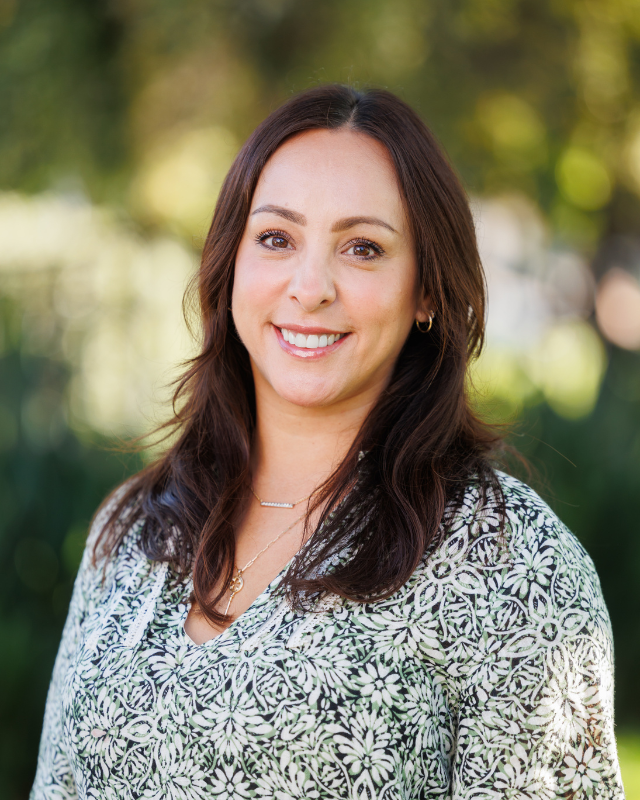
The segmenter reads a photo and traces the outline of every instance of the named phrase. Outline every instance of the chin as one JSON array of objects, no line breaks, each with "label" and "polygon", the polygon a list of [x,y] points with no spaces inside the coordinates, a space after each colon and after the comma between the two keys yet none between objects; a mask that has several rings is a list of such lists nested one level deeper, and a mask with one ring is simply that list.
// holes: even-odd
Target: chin
[{"label": "chin", "polygon": [[323,407],[334,403],[341,399],[341,394],[336,387],[330,387],[325,384],[319,385],[313,382],[309,384],[293,386],[279,383],[271,384],[276,393],[283,399],[292,404],[305,408]]}]

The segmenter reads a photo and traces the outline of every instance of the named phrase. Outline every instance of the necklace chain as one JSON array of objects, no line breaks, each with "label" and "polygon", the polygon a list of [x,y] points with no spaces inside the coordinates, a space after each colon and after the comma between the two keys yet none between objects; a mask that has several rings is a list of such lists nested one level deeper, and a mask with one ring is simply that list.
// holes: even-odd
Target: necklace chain
[{"label": "necklace chain", "polygon": [[264,507],[287,508],[293,508],[297,505],[309,499],[319,491],[319,487],[315,489],[308,495],[294,502],[287,502],[265,501],[259,497],[251,485],[251,490],[254,496],[260,503]]},{"label": "necklace chain", "polygon": [[227,615],[232,601],[235,595],[241,591],[244,585],[243,574],[257,559],[261,555],[273,544],[288,532],[306,516],[306,512],[301,515],[282,531],[261,550],[242,568],[236,567],[236,573],[230,581],[229,586],[230,596],[225,611],[225,615]]}]

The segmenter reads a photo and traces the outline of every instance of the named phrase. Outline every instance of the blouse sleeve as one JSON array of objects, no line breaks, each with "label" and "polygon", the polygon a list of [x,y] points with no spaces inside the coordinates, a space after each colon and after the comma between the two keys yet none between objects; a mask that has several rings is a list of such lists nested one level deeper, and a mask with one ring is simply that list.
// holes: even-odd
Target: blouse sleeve
[{"label": "blouse sleeve", "polygon": [[65,688],[65,681],[80,642],[82,623],[90,611],[92,593],[103,574],[101,566],[93,567],[92,562],[93,548],[99,532],[106,521],[119,492],[98,514],[90,531],[75,581],[67,617],[57,655],[47,696],[35,780],[28,800],[71,800],[77,798],[78,794],[71,765],[64,746],[62,706]]},{"label": "blouse sleeve", "polygon": [[484,594],[476,599],[476,616],[481,627],[480,646],[459,694],[457,739],[452,766],[452,799],[461,800],[513,797],[546,800],[561,798],[606,800],[624,798],[617,757],[613,723],[613,645],[609,619],[593,564],[581,546],[556,518],[550,521],[540,514],[538,527],[522,533],[524,544],[504,568],[495,572]]}]

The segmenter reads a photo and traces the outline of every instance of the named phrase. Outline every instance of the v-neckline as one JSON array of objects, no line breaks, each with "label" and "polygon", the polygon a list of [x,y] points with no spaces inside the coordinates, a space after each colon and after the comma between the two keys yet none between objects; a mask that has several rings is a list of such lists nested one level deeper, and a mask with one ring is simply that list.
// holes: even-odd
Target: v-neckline
[{"label": "v-neckline", "polygon": [[[256,598],[247,609],[229,624],[226,628],[200,644],[198,644],[189,636],[184,627],[192,606],[187,604],[187,612],[180,625],[181,631],[181,635],[187,644],[195,648],[204,648],[212,646],[212,642],[215,642],[227,635],[229,631],[235,630],[242,619],[254,613],[256,609],[264,605],[268,600],[274,586],[278,584],[291,564],[301,551],[301,547],[290,559],[282,569]],[[318,534],[324,526],[324,522],[315,530],[302,547],[308,546]],[[338,503],[338,507],[343,504],[346,498],[351,492],[350,488],[346,494]],[[188,584],[189,590],[193,589],[191,577]],[[364,455],[361,450],[360,462]]]},{"label": "v-neckline", "polygon": [[[296,552],[281,570],[245,610],[237,617],[223,630],[199,644],[192,639],[186,631],[185,626],[188,616],[191,610],[191,604],[187,604],[187,612],[180,625],[181,629],[181,634],[188,644],[196,648],[205,648],[210,646],[214,642],[225,636],[228,632],[238,627],[238,623],[245,618],[267,603],[273,589],[281,581],[284,574],[298,554]],[[192,579],[190,579],[188,585],[192,588]],[[312,536],[308,541],[311,541]]]}]

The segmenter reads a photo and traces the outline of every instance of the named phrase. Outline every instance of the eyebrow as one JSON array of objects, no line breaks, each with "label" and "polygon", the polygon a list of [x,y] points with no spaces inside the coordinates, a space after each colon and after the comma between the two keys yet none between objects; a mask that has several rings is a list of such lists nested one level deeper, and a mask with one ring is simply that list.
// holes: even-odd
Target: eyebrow
[{"label": "eyebrow", "polygon": [[332,232],[341,232],[346,230],[359,224],[368,224],[383,227],[394,233],[398,232],[389,224],[379,218],[367,216],[359,216],[357,217],[351,217],[338,220],[332,227]]},{"label": "eyebrow", "polygon": [[[360,224],[364,224],[373,225],[385,228],[396,234],[397,232],[390,224],[376,217],[368,216],[356,216],[354,217],[349,217],[338,220],[331,228],[331,232],[341,232]],[[283,207],[271,205],[264,205],[254,210],[251,214],[251,216],[261,213],[271,213],[282,217],[298,225],[305,226],[307,223],[306,217],[299,213]]]},{"label": "eyebrow", "polygon": [[279,206],[269,205],[264,205],[254,210],[251,214],[251,216],[261,213],[270,213],[275,214],[304,227],[307,221],[305,216],[297,212]]}]

